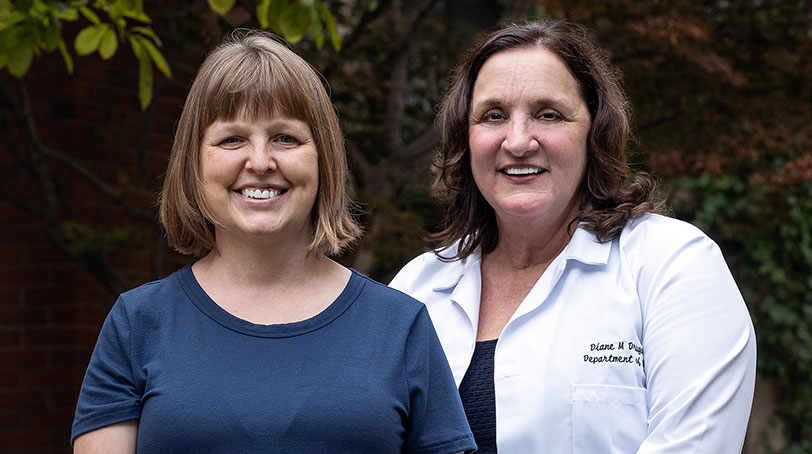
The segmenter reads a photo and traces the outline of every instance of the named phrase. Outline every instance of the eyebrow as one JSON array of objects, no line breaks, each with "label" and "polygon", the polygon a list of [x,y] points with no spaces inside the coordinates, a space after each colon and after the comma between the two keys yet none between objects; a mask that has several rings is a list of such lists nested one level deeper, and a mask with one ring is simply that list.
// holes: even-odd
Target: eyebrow
[{"label": "eyebrow", "polygon": [[[219,120],[214,122],[206,130],[204,134],[217,137],[231,135],[241,135],[248,134],[252,128],[251,124],[253,120],[243,120],[235,119],[226,121]],[[305,121],[292,118],[274,118],[267,125],[263,125],[264,130],[282,129],[284,133],[294,135],[301,139],[313,136],[312,128]]]},{"label": "eyebrow", "polygon": [[[533,108],[537,108],[545,106],[549,106],[561,110],[566,108],[566,110],[570,111],[574,110],[574,107],[569,105],[566,101],[560,98],[556,98],[547,96],[543,96],[534,100],[532,103]],[[488,98],[478,102],[471,102],[471,111],[487,110],[504,104],[504,100],[499,98]]]}]

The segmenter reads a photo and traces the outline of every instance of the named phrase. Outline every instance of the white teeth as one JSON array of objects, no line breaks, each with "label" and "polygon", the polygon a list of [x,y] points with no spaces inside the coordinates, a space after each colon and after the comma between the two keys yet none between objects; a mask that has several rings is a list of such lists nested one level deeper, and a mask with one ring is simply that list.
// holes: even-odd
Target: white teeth
[{"label": "white teeth", "polygon": [[276,197],[280,195],[281,191],[277,190],[273,190],[253,188],[246,188],[241,191],[242,195],[250,198],[259,199],[268,199]]},{"label": "white teeth", "polygon": [[504,169],[504,172],[509,175],[525,175],[541,173],[543,169],[537,168],[526,167],[528,168],[510,168]]}]

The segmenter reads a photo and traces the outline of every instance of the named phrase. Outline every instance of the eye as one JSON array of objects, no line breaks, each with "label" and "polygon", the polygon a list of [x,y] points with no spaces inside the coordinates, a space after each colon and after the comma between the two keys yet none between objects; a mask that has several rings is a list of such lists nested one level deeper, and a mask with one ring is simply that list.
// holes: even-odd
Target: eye
[{"label": "eye", "polygon": [[505,117],[501,111],[496,109],[493,109],[488,111],[480,117],[480,122],[496,122],[501,121],[505,119]]},{"label": "eye", "polygon": [[284,134],[282,134],[276,137],[276,141],[284,145],[296,145],[300,143],[299,140],[294,137],[290,135]]},{"label": "eye", "polygon": [[218,145],[220,146],[232,148],[237,146],[241,144],[243,141],[243,139],[237,136],[231,136],[233,137],[228,137],[219,142]]},{"label": "eye", "polygon": [[558,121],[563,119],[562,115],[556,111],[551,109],[543,109],[538,113],[537,118],[546,121]]}]

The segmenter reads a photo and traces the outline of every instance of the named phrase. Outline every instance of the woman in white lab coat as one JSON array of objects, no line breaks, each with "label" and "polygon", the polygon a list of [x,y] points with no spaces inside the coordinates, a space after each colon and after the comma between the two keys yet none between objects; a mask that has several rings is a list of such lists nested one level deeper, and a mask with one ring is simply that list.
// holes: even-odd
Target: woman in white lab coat
[{"label": "woman in white lab coat", "polygon": [[693,225],[660,215],[651,178],[631,173],[626,161],[626,146],[630,138],[628,106],[615,69],[582,27],[564,22],[547,20],[506,25],[482,38],[456,70],[438,119],[443,140],[436,161],[438,176],[434,190],[448,203],[445,228],[434,237],[437,247],[408,263],[390,284],[426,304],[459,387],[467,415],[481,452],[528,453],[740,453],[750,412],[755,376],[755,338],[748,311],[717,245]]}]

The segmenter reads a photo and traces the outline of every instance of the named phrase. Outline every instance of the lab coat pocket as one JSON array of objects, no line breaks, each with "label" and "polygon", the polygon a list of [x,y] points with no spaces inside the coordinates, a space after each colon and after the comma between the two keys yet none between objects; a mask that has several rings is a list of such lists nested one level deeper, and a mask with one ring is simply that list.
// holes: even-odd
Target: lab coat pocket
[{"label": "lab coat pocket", "polygon": [[595,453],[610,454],[628,454],[636,452],[646,435],[648,412],[645,388],[623,386],[582,384],[573,384],[572,393],[572,438],[573,454],[591,454]]}]

